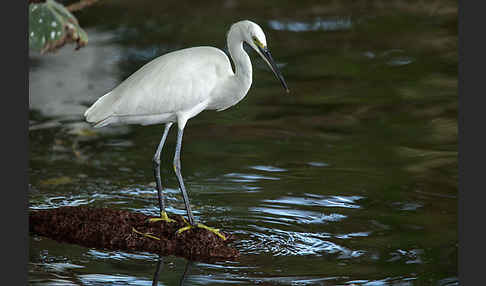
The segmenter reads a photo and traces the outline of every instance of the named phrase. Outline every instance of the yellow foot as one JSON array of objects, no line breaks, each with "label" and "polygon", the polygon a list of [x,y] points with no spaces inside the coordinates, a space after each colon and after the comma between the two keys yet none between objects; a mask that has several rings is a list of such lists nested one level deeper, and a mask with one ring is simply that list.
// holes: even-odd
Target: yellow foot
[{"label": "yellow foot", "polygon": [[169,218],[166,212],[165,211],[161,212],[161,217],[159,218],[151,218],[147,220],[152,223],[154,222],[161,221],[165,221],[169,223],[172,222],[177,222],[174,220]]},{"label": "yellow foot", "polygon": [[222,234],[220,233],[219,229],[213,228],[200,223],[199,223],[195,226],[190,225],[184,218],[185,223],[186,221],[187,226],[181,228],[175,233],[179,234],[187,230],[191,229],[195,227],[203,228],[210,231],[214,233],[224,240],[226,240],[226,237]]},{"label": "yellow foot", "polygon": [[132,231],[136,233],[144,236],[150,238],[158,240],[160,240],[160,238],[159,238],[153,235],[155,234],[151,233],[143,233],[139,231],[138,231],[134,228],[132,226]]}]

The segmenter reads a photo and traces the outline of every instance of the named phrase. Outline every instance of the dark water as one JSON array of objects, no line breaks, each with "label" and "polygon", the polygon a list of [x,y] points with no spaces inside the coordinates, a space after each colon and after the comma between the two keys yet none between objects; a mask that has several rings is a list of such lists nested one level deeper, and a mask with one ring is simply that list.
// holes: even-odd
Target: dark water
[{"label": "dark water", "polygon": [[[76,15],[90,37],[88,46],[76,52],[69,45],[53,55],[30,54],[30,209],[37,209],[73,205],[86,205],[130,210],[152,215],[158,214],[151,159],[162,134],[163,126],[128,126],[93,129],[82,120],[82,112],[97,98],[118,84],[146,62],[161,54],[189,46],[210,45],[225,49],[225,35],[231,23],[241,19],[250,19],[260,24],[267,35],[269,46],[292,92],[288,97],[262,60],[253,53],[254,81],[247,97],[237,105],[223,112],[203,112],[186,126],[182,155],[182,170],[197,220],[237,234],[240,239],[235,245],[243,255],[238,261],[210,264],[191,262],[181,258],[91,249],[34,236],[30,238],[29,280],[31,285],[150,285],[160,262],[159,285],[256,285],[458,285],[457,254],[457,5],[456,1],[202,1],[186,4],[181,1],[101,1]],[[162,173],[170,213],[185,215],[184,207],[171,166],[176,134],[171,132],[162,157]]]}]

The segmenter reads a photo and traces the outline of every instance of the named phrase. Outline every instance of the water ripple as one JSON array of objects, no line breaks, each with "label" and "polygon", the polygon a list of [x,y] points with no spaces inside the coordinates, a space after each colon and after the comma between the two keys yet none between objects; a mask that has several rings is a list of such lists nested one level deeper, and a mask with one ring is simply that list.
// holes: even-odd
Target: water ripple
[{"label": "water ripple", "polygon": [[261,171],[274,172],[283,172],[288,170],[281,168],[272,166],[268,166],[258,165],[256,166],[250,166],[249,168]]},{"label": "water ripple", "polygon": [[280,179],[276,177],[264,176],[256,174],[233,173],[228,173],[230,174],[225,174],[224,177],[226,177],[233,178],[228,181],[235,182],[256,182],[259,180],[280,180]]},{"label": "water ripple", "polygon": [[338,17],[326,19],[322,19],[319,17],[312,22],[298,21],[292,21],[270,20],[268,23],[270,27],[275,30],[284,30],[294,32],[319,31],[329,31],[348,30],[352,28],[353,24],[350,17]]},{"label": "water ripple", "polygon": [[95,201],[92,197],[91,199],[77,195],[78,196],[61,196],[51,197],[45,198],[43,203],[39,203],[35,205],[31,205],[29,209],[37,209],[37,210],[57,208],[67,206],[77,206],[86,205],[91,203]]},{"label": "water ripple", "polygon": [[240,242],[242,251],[248,254],[253,254],[270,253],[275,256],[299,256],[310,255],[321,256],[327,254],[337,254],[339,259],[347,259],[361,256],[365,252],[360,250],[352,250],[328,240],[333,237],[331,234],[323,232],[318,233],[314,233],[290,231],[286,231],[273,228],[268,228],[252,225],[251,226],[259,231],[250,234],[251,240],[243,240]]},{"label": "water ripple", "polygon": [[343,195],[325,196],[319,195],[306,193],[304,197],[285,196],[274,200],[265,200],[262,202],[270,203],[287,204],[291,205],[308,206],[339,207],[346,208],[360,208],[360,206],[356,204],[356,200],[357,201],[364,198],[361,196],[341,196]]},{"label": "water ripple", "polygon": [[335,235],[334,237],[341,239],[348,239],[356,237],[365,237],[370,235],[372,233],[370,232],[357,232],[355,233],[343,234]]},{"label": "water ripple", "polygon": [[191,285],[213,285],[214,283],[247,285],[247,283],[252,283],[249,285],[258,285],[264,283],[270,283],[273,285],[320,285],[322,284],[316,284],[324,281],[335,280],[338,278],[336,277],[323,277],[301,276],[287,276],[265,277],[252,277],[232,274],[230,273],[223,273],[219,274],[208,276],[203,275],[191,275],[189,279],[193,284]]},{"label": "water ripple", "polygon": [[415,285],[412,281],[417,279],[414,277],[389,277],[384,279],[376,280],[355,280],[349,281],[342,285],[356,286],[360,285],[361,286],[384,286],[391,285],[410,286]]},{"label": "water ripple", "polygon": [[314,167],[324,167],[329,166],[329,164],[324,162],[308,162],[307,164]]},{"label": "water ripple", "polygon": [[152,285],[152,281],[145,279],[141,279],[136,277],[117,274],[119,275],[97,274],[85,274],[78,277],[82,281],[83,285],[105,285],[109,283],[113,285]]},{"label": "water ripple", "polygon": [[[216,283],[248,285],[258,285],[264,283],[269,283],[272,285],[321,285],[366,286],[385,286],[389,285],[412,286],[417,278],[415,277],[405,277],[401,276],[395,277],[391,277],[375,280],[360,279],[356,280],[349,280],[349,277],[341,276],[318,277],[311,275],[296,275],[284,276],[262,277],[257,277],[250,275],[245,275],[229,273],[217,273],[209,276],[200,274],[191,274],[186,281],[190,281],[192,285],[212,285]],[[453,277],[446,281],[447,284],[438,284],[441,285],[459,285],[447,283],[450,281],[457,283],[457,278]]]},{"label": "water ripple", "polygon": [[422,205],[424,204],[417,202],[396,202],[392,204],[393,206],[398,208],[399,210],[406,211],[414,211],[424,206]]},{"label": "water ripple", "polygon": [[415,249],[407,250],[397,249],[397,250],[391,253],[391,258],[386,261],[391,262],[392,262],[404,259],[406,264],[422,264],[423,262],[422,258],[420,257],[423,255],[424,251],[423,249]]},{"label": "water ripple", "polygon": [[309,211],[290,209],[284,209],[272,207],[254,207],[249,209],[250,212],[269,214],[278,216],[276,219],[279,221],[288,222],[308,224],[321,224],[327,222],[333,222],[341,220],[347,217],[341,214],[333,213],[328,215],[321,213],[313,211]]},{"label": "water ripple", "polygon": [[119,251],[111,251],[105,250],[89,249],[85,255],[92,258],[101,259],[105,259],[122,261],[132,259],[140,260],[145,261],[153,259],[155,260],[158,256],[159,255],[143,252],[135,253],[131,253]]},{"label": "water ripple", "polygon": [[36,265],[47,268],[48,269],[51,271],[56,272],[63,272],[68,271],[72,269],[78,269],[85,268],[86,266],[69,263],[55,262],[51,262],[53,263],[36,263]]}]

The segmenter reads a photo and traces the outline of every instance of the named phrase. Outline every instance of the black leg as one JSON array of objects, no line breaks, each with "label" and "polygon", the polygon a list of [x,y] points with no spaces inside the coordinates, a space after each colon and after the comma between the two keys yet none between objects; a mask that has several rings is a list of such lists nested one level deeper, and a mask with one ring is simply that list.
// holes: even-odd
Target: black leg
[{"label": "black leg", "polygon": [[177,143],[176,148],[174,159],[174,168],[179,184],[183,197],[190,225],[194,226],[195,222],[190,205],[189,199],[186,191],[181,173],[180,153],[181,149],[183,133],[183,129],[178,129]]},{"label": "black leg", "polygon": [[153,158],[154,168],[154,175],[156,182],[157,189],[158,195],[158,200],[160,212],[162,214],[165,210],[165,203],[162,192],[162,187],[160,173],[160,156],[169,131],[173,123],[171,122],[170,122],[165,125],[165,129],[163,135]]}]

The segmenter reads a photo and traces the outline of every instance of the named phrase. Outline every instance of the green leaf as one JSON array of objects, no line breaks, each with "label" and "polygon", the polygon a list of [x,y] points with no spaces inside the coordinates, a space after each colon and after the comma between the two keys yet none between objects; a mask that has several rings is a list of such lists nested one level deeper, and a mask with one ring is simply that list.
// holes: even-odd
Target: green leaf
[{"label": "green leaf", "polygon": [[47,0],[43,3],[31,3],[29,6],[29,45],[30,49],[43,53],[55,50],[63,46],[67,43],[76,43],[76,50],[88,43],[88,37],[86,33],[79,25],[77,20],[63,5],[58,3],[53,0]]}]

